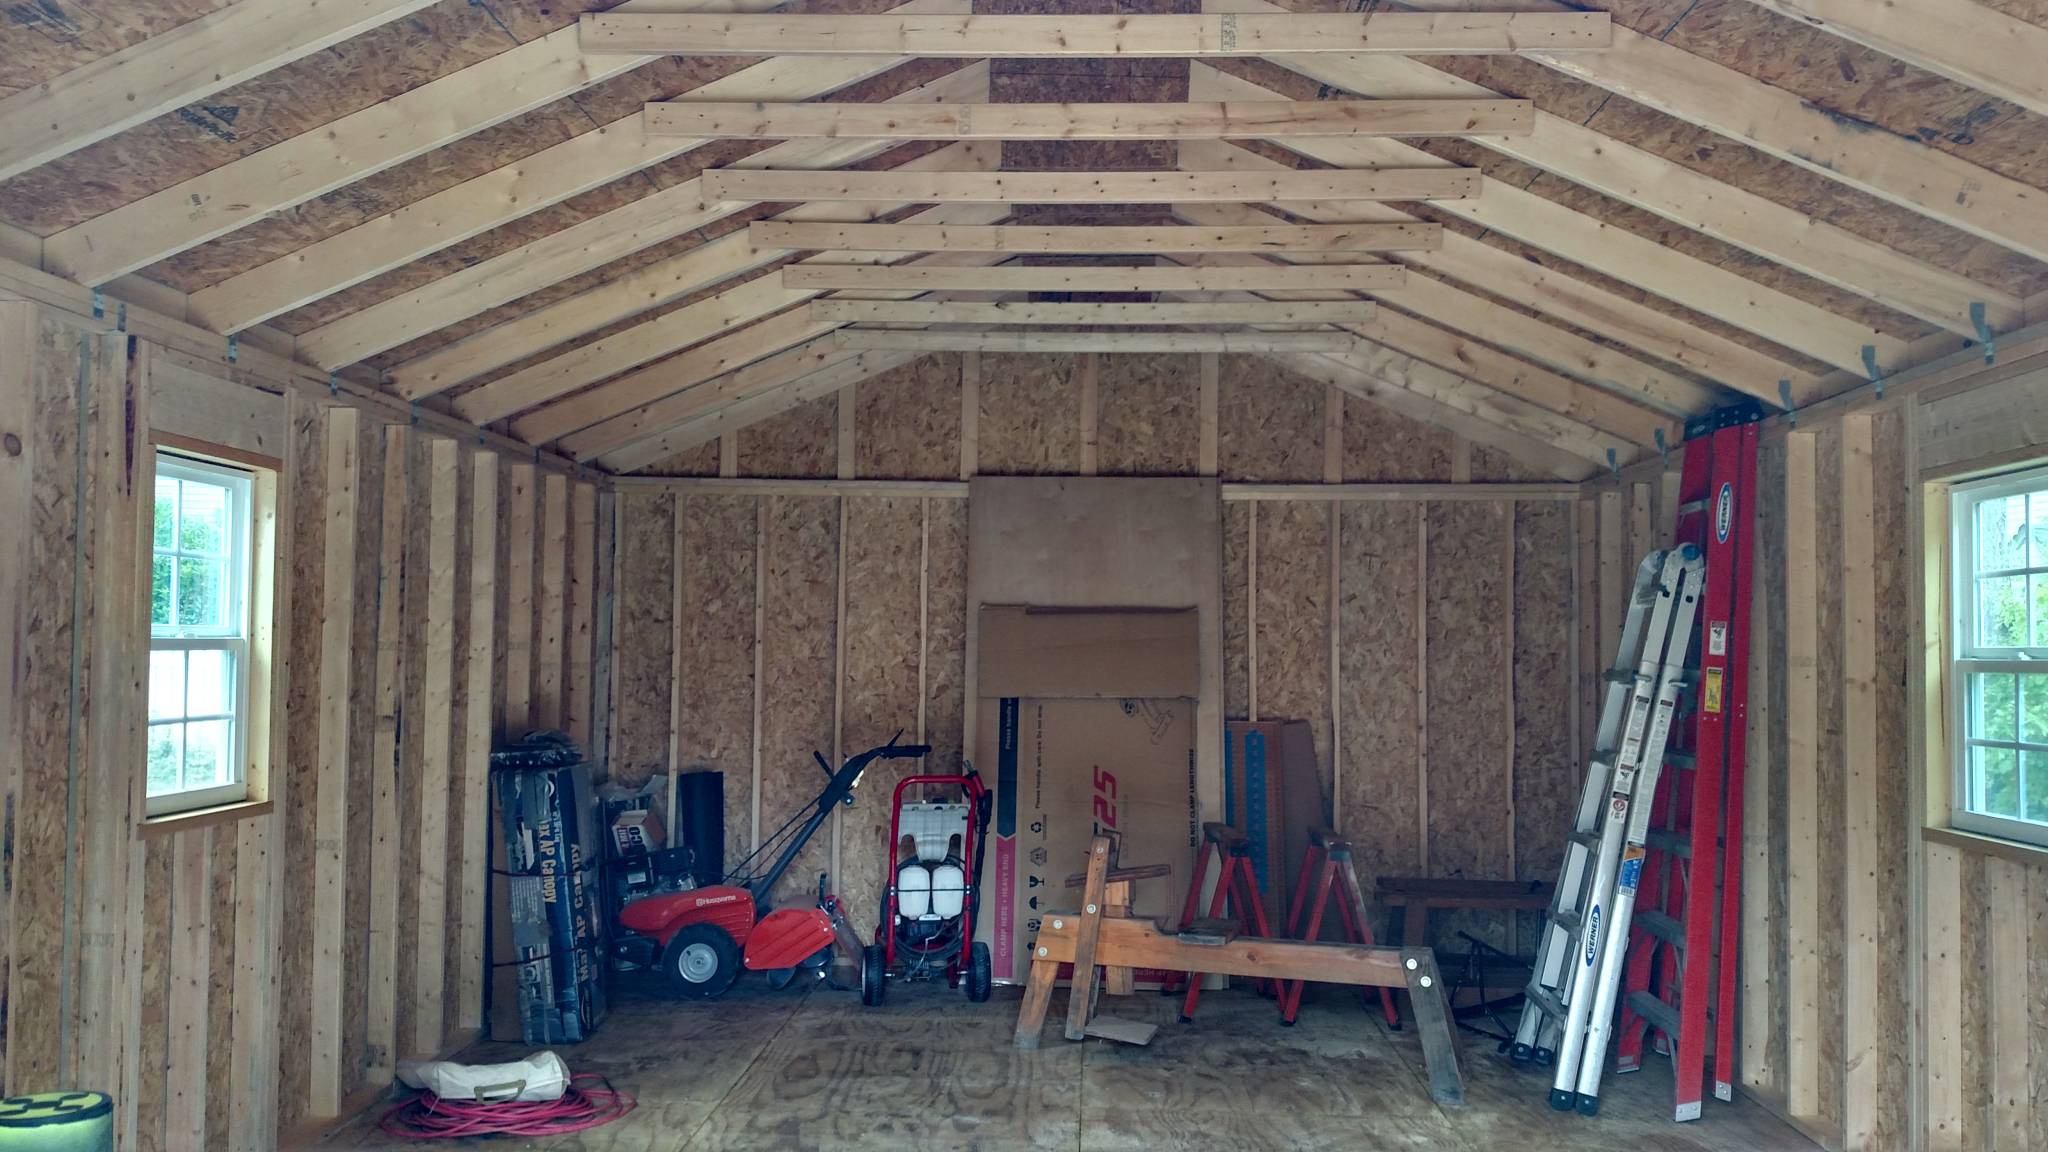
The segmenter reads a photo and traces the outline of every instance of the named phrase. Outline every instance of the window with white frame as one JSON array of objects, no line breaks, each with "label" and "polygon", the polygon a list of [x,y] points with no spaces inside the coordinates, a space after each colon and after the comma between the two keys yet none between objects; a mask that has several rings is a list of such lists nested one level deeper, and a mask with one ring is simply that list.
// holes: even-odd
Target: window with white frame
[{"label": "window with white frame", "polygon": [[244,756],[250,662],[252,549],[252,474],[248,471],[160,451],[156,464],[151,572],[151,647],[148,681],[147,802],[151,817],[244,800],[248,793]]},{"label": "window with white frame", "polygon": [[1952,823],[1960,828],[2048,845],[2048,467],[1960,485],[1952,489],[1953,637],[1956,732]]}]

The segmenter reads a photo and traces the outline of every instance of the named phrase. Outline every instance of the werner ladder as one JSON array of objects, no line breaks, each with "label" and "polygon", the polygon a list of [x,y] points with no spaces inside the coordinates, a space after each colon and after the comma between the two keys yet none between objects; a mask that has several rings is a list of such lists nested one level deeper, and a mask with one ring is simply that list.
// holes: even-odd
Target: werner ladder
[{"label": "werner ladder", "polygon": [[1703,550],[1708,568],[1702,594],[1698,690],[1690,721],[1680,727],[1674,764],[1680,767],[1653,796],[1637,903],[1647,911],[1638,913],[1625,969],[1615,1043],[1619,1072],[1640,1069],[1645,1039],[1653,1032],[1674,1063],[1675,1120],[1699,1118],[1711,1019],[1715,1095],[1732,1099],[1737,956],[1740,919],[1742,808],[1745,768],[1752,519],[1750,486],[1755,473],[1758,413],[1752,407],[1724,411],[1690,424],[1680,480],[1676,541]]},{"label": "werner ladder", "polygon": [[[1534,985],[1528,999],[1544,1009],[1557,1008],[1556,1072],[1549,1101],[1560,1110],[1597,1111],[1598,1070],[1604,1059],[1639,863],[1648,802],[1663,767],[1666,740],[1686,679],[1686,663],[1704,563],[1698,548],[1683,546],[1662,554],[1653,603],[1641,639],[1617,745],[1597,747],[1595,761],[1612,764],[1599,829],[1598,850],[1571,945],[1563,1001],[1545,1003],[1541,988]],[[1584,1070],[1591,1069],[1589,1092]]]},{"label": "werner ladder", "polygon": [[1666,554],[1655,550],[1642,558],[1635,575],[1615,660],[1603,678],[1606,685],[1593,746],[1575,816],[1537,952],[1511,1054],[1516,1062],[1552,1063],[1573,981],[1581,965],[1571,963],[1592,897],[1593,852],[1599,847],[1614,759],[1635,684],[1640,655],[1652,610],[1657,603]]}]

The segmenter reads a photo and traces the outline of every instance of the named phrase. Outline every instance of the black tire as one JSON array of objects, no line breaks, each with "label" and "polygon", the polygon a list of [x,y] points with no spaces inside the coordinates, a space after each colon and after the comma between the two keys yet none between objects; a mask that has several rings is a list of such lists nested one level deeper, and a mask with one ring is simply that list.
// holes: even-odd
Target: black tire
[{"label": "black tire", "polygon": [[721,929],[707,924],[696,924],[680,929],[671,939],[661,956],[661,968],[671,987],[679,994],[690,998],[707,999],[719,996],[731,986],[741,970],[741,952],[735,941]]},{"label": "black tire", "polygon": [[986,1002],[990,998],[992,987],[992,961],[988,945],[982,941],[971,944],[968,970],[966,974],[966,984],[968,999],[975,1003]]},{"label": "black tire", "polygon": [[793,982],[797,969],[792,967],[766,970],[766,981],[770,989],[778,991],[785,989]]},{"label": "black tire", "polygon": [[886,950],[882,944],[872,944],[863,949],[861,960],[861,996],[863,1005],[871,1007],[880,1006],[886,998],[887,965]]}]

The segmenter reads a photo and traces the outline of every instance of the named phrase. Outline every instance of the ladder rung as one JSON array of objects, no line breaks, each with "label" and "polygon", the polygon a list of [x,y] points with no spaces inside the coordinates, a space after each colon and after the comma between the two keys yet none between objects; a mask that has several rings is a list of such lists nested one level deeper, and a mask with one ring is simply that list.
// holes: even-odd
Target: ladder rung
[{"label": "ladder rung", "polygon": [[1601,833],[1593,830],[1575,831],[1568,838],[1570,842],[1575,842],[1590,850],[1597,850],[1601,839]]},{"label": "ladder rung", "polygon": [[1693,753],[1674,751],[1667,751],[1664,758],[1667,765],[1674,768],[1688,770],[1695,769],[1697,762],[1696,757]]},{"label": "ladder rung", "polygon": [[1685,940],[1684,926],[1676,919],[1664,913],[1650,910],[1636,912],[1633,921],[1634,926],[1666,942],[1683,948]]},{"label": "ladder rung", "polygon": [[1662,830],[1651,830],[1646,837],[1646,845],[1657,850],[1686,859],[1691,858],[1691,847],[1689,841],[1683,836],[1674,832]]},{"label": "ladder rung", "polygon": [[1630,992],[1625,999],[1626,1006],[1655,1028],[1676,1040],[1681,1027],[1680,1016],[1676,1008],[1647,991]]},{"label": "ladder rung", "polygon": [[1611,668],[1601,675],[1602,682],[1613,684],[1629,684],[1634,682],[1636,673],[1634,669]]},{"label": "ladder rung", "polygon": [[1707,508],[1707,500],[1695,500],[1682,503],[1677,507],[1677,515],[1682,516],[1703,511]]},{"label": "ladder rung", "polygon": [[1555,1018],[1563,1018],[1566,1014],[1565,1007],[1554,991],[1532,982],[1524,990],[1525,997],[1536,1005],[1546,1014]]},{"label": "ladder rung", "polygon": [[1563,928],[1568,932],[1575,932],[1583,922],[1583,916],[1575,910],[1560,910],[1551,916],[1551,922]]}]

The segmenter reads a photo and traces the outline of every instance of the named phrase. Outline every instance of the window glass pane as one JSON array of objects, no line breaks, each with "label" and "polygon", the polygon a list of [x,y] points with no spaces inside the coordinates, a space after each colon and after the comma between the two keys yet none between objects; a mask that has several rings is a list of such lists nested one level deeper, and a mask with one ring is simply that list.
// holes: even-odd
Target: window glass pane
[{"label": "window glass pane", "polygon": [[153,548],[168,549],[175,547],[176,519],[176,503],[178,495],[179,482],[175,479],[158,478],[155,483],[153,523]]},{"label": "window glass pane", "polygon": [[2017,754],[2014,749],[1978,746],[1974,749],[1977,779],[1976,793],[1980,803],[1979,811],[1992,815],[2015,817],[2019,814]]},{"label": "window glass pane", "polygon": [[[227,715],[231,713],[233,700],[232,657],[227,651],[202,649],[189,652],[187,716]],[[2048,687],[2044,687],[2044,694],[2048,694]]]},{"label": "window glass pane", "polygon": [[207,787],[230,782],[233,778],[232,747],[230,739],[231,721],[217,720],[188,724],[186,737],[184,787],[188,789]]},{"label": "window glass pane", "polygon": [[148,690],[148,719],[153,720],[182,718],[185,714],[185,666],[184,653],[177,651],[152,651],[150,655]]},{"label": "window glass pane", "polygon": [[2027,645],[2028,625],[2026,576],[2010,576],[1977,580],[1979,625],[1976,644],[1986,647],[2018,647]]},{"label": "window glass pane", "polygon": [[2048,673],[2019,676],[2019,739],[2024,742],[2048,744]]},{"label": "window glass pane", "polygon": [[227,522],[229,503],[229,493],[226,487],[186,481],[182,486],[183,501],[180,512],[179,537],[178,547],[183,551],[220,556],[226,551],[228,540]]},{"label": "window glass pane", "polygon": [[2033,638],[2031,643],[2036,646],[2048,646],[2048,575],[2036,574],[2029,577]]},{"label": "window glass pane", "polygon": [[175,560],[169,556],[153,556],[151,626],[168,626],[172,624],[173,575]]},{"label": "window glass pane", "polygon": [[1971,678],[1972,708],[1967,736],[1972,739],[2011,741],[2016,737],[2017,698],[2016,677],[2005,674],[1974,674]]},{"label": "window glass pane", "polygon": [[2024,779],[2024,819],[2048,824],[2048,752],[2023,751],[2021,755]]},{"label": "window glass pane", "polygon": [[[1983,500],[1977,506],[1978,552],[1974,569],[1977,573],[2027,567],[2027,500],[2024,494]],[[188,515],[190,506],[189,495],[187,501]]]},{"label": "window glass pane", "polygon": [[198,626],[217,627],[224,623],[225,614],[223,600],[225,562],[180,557],[177,562],[177,623],[182,626]]},{"label": "window glass pane", "polygon": [[157,795],[178,790],[183,746],[183,725],[173,723],[149,727],[147,785],[148,795]]},{"label": "window glass pane", "polygon": [[2048,567],[2048,490],[2030,493],[2030,534],[2031,546],[2029,567]]}]

